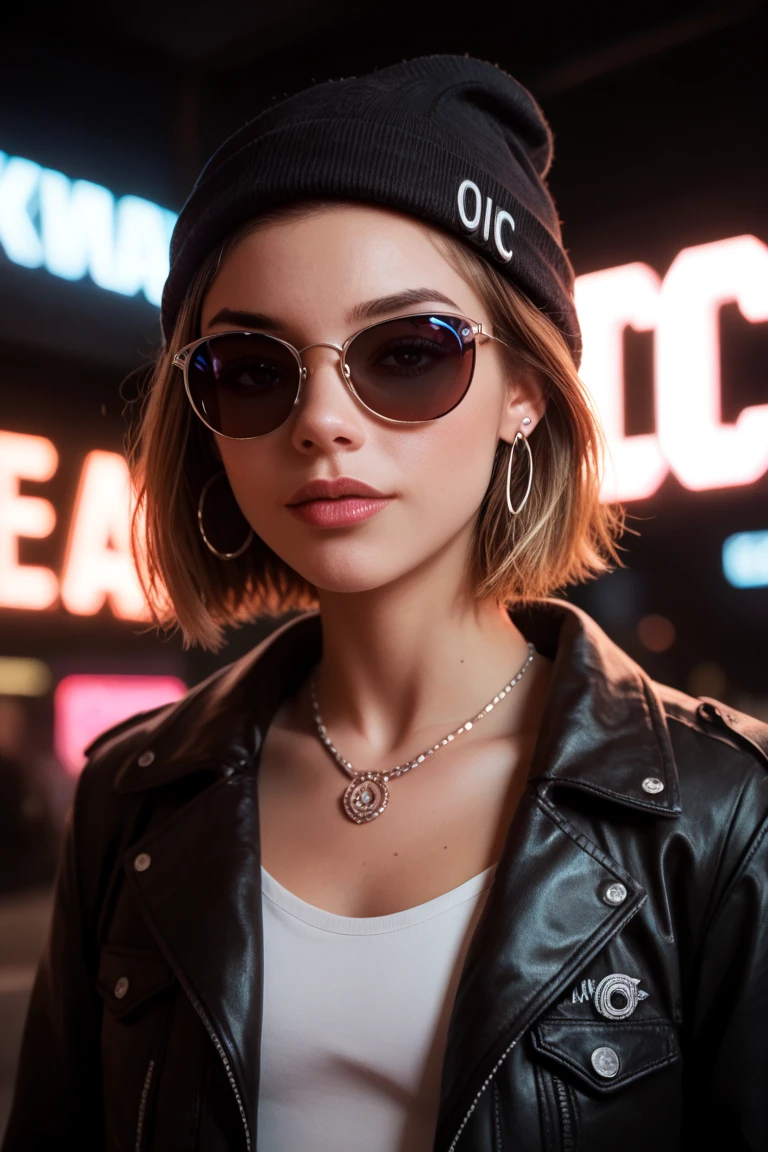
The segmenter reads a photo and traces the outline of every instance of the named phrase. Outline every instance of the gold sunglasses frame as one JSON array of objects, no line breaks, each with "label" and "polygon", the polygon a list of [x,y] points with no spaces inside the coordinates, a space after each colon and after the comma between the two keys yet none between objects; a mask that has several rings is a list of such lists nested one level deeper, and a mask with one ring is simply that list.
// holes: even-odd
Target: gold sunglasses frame
[{"label": "gold sunglasses frame", "polygon": [[[331,347],[339,354],[343,378],[354,398],[367,412],[390,423],[412,425],[431,422],[446,415],[461,403],[466,396],[473,380],[476,363],[476,349],[480,341],[493,340],[507,347],[512,347],[508,343],[485,331],[482,324],[457,313],[432,311],[428,312],[408,314],[377,321],[355,332],[341,345],[325,342],[317,342],[298,349],[287,341],[257,329],[237,329],[209,334],[194,341],[180,349],[173,357],[172,364],[182,370],[186,394],[193,410],[202,423],[218,436],[233,440],[245,440],[260,439],[277,431],[288,421],[293,410],[299,403],[303,384],[309,373],[301,358],[303,353],[314,347]],[[469,328],[474,339],[475,350],[473,356],[472,374],[465,390],[460,399],[446,412],[439,416],[418,421],[394,419],[384,416],[368,406],[356,391],[346,359],[346,354],[353,341],[362,334],[384,324],[411,319],[430,318],[450,317],[461,321]],[[299,369],[299,379],[295,398],[287,416],[280,424],[266,433],[240,437],[229,436],[213,428],[198,410],[194,402],[189,385],[187,367],[190,359],[196,348],[215,337],[242,334],[249,334],[266,336],[287,348],[295,358]]]}]

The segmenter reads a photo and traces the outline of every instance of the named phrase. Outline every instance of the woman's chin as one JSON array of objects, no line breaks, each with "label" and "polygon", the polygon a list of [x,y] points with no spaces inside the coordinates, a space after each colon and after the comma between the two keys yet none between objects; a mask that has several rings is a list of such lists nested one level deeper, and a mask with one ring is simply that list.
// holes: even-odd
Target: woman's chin
[{"label": "woman's chin", "polygon": [[304,552],[301,564],[293,563],[288,553],[280,557],[291,567],[320,592],[353,594],[367,592],[383,587],[403,576],[406,572],[402,568],[375,562],[374,557],[358,558],[337,554],[331,557],[317,558],[315,563],[307,563],[307,556]]}]

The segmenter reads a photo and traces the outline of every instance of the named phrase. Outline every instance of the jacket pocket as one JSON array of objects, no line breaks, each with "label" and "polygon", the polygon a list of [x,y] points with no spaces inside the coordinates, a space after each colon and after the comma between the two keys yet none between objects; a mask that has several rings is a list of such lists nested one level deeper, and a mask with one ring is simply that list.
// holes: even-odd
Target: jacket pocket
[{"label": "jacket pocket", "polygon": [[105,1008],[102,1025],[102,1060],[107,1148],[144,1152],[150,1148],[152,1112],[156,1098],[175,1000],[175,977],[167,961],[158,953],[123,945],[104,944],[100,952],[96,986]]},{"label": "jacket pocket", "polygon": [[675,1027],[669,1022],[661,1020],[607,1022],[553,1019],[539,1021],[532,1030],[533,1048],[552,1065],[584,1087],[599,1094],[615,1093],[632,1082],[680,1059],[680,1050]]},{"label": "jacket pocket", "polygon": [[[681,1113],[679,1068],[674,1068],[681,1056],[676,1026],[662,1019],[627,1021],[572,1020],[555,1018],[539,1020],[531,1029],[531,1041],[536,1060],[536,1076],[546,1148],[559,1152],[614,1152],[619,1145],[623,1152],[661,1152],[678,1147],[679,1132],[674,1118]],[[662,1073],[667,1068],[672,1071],[665,1077]]]}]

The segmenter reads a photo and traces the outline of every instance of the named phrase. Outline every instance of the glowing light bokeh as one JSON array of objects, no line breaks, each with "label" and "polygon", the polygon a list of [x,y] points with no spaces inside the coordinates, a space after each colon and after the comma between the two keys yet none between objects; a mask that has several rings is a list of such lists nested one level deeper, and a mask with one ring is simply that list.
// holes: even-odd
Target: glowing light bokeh
[{"label": "glowing light bokeh", "polygon": [[44,662],[35,658],[16,656],[0,656],[0,695],[33,697],[46,695],[50,688],[52,676],[50,667]]},{"label": "glowing light bokeh", "polygon": [[724,576],[731,585],[738,588],[768,587],[768,530],[737,532],[726,538],[722,546],[722,564]]},{"label": "glowing light bokeh", "polygon": [[673,623],[665,616],[658,614],[649,614],[639,620],[637,626],[637,633],[640,643],[650,651],[660,653],[668,650],[675,643],[676,631]]},{"label": "glowing light bokeh", "polygon": [[179,699],[188,688],[180,678],[170,676],[73,674],[63,678],[54,689],[54,747],[58,758],[69,774],[78,775],[84,763],[83,750],[93,739],[107,728],[141,711],[145,711]]}]

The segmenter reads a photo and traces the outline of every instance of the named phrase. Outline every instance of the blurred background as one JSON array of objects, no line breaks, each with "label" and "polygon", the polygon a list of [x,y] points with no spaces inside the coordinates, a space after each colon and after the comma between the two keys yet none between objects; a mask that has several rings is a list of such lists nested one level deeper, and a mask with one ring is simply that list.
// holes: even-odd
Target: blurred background
[{"label": "blurred background", "polygon": [[495,62],[531,88],[553,126],[557,149],[550,181],[578,277],[578,304],[585,335],[583,377],[599,405],[612,450],[604,497],[622,499],[630,515],[623,569],[563,594],[589,612],[654,678],[768,718],[768,275],[766,11],[762,4],[647,1],[643,5],[587,4],[554,8],[486,3],[471,11],[391,1],[287,0],[275,5],[234,0],[136,0],[118,5],[35,6],[34,27],[0,41],[0,1134],[5,1124],[19,1037],[34,969],[43,942],[62,826],[88,741],[108,724],[173,697],[255,644],[274,624],[234,631],[224,653],[183,652],[178,638],[160,639],[148,630],[127,552],[128,491],[122,450],[139,368],[149,363],[159,339],[158,309],[172,224],[203,161],[226,136],[274,100],[308,86],[433,52],[468,53]]}]

